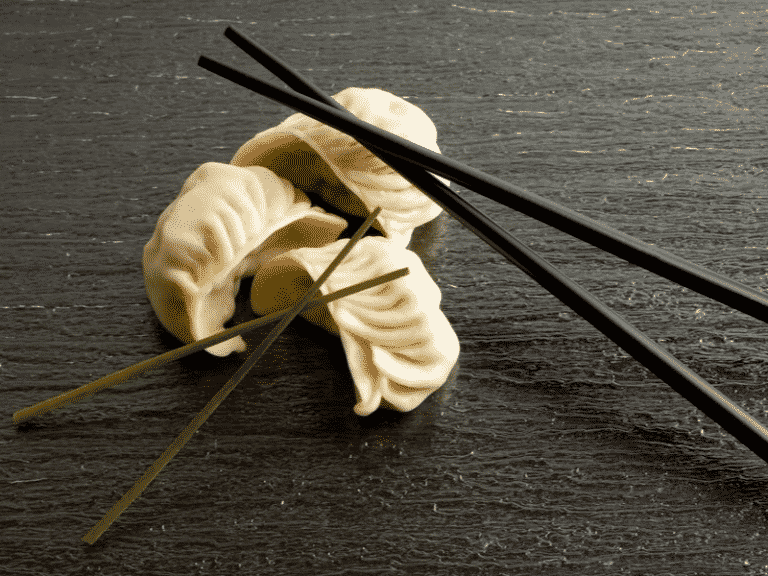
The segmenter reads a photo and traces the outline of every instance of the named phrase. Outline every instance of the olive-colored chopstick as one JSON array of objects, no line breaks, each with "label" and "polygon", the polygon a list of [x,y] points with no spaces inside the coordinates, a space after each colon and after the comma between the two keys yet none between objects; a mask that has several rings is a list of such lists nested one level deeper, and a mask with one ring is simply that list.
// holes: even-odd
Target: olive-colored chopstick
[{"label": "olive-colored chopstick", "polygon": [[[278,320],[290,311],[285,309],[254,320],[244,322],[214,335],[180,347],[128,367],[77,388],[19,410],[13,414],[13,423],[18,424],[58,408],[81,401],[100,391],[110,388],[148,371],[182,358],[229,339]],[[402,268],[392,272],[342,289],[312,300],[307,305],[307,309],[319,306],[407,275],[409,272],[408,268]]]},{"label": "olive-colored chopstick", "polygon": [[628,261],[761,320],[768,321],[768,295],[713,271],[709,270],[631,236],[552,201],[413,143],[301,94],[285,90],[201,55],[198,65],[235,83],[294,109],[350,135],[373,152],[398,157],[405,163],[419,167],[458,183],[484,196],[523,213]]},{"label": "olive-colored chopstick", "polygon": [[102,518],[81,540],[92,545],[109,527],[122,512],[141,494],[157,475],[183,447],[200,427],[239,383],[296,316],[301,313],[308,303],[316,294],[322,285],[354,247],[375,220],[382,208],[376,208],[369,216],[331,263],[297,303],[286,313],[255,350],[251,353],[238,370],[193,419],[157,460],[151,465],[134,485]]},{"label": "olive-colored chopstick", "polygon": [[[484,214],[428,173],[377,150],[377,154],[436,201],[461,222],[498,252],[518,266],[541,285],[583,317],[669,385],[733,435],[764,460],[768,462],[768,430],[729,399],[688,368],[665,349],[642,333],[586,290],[499,226]],[[336,108],[343,108],[288,65],[262,47],[228,27],[225,35],[295,90],[328,103]]]}]

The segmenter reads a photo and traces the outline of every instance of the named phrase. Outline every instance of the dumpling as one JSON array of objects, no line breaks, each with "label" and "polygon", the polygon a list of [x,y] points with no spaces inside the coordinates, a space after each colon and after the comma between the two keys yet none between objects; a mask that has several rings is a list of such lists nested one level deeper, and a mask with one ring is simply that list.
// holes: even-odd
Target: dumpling
[{"label": "dumpling", "polygon": [[[332,243],[347,226],[345,219],[312,206],[304,193],[263,167],[244,168],[212,162],[202,165],[189,176],[177,198],[160,215],[154,234],[144,248],[143,267],[147,295],[161,323],[181,341],[192,342],[222,331],[224,323],[234,314],[236,293],[242,277],[253,273],[259,263],[287,250],[306,246],[319,247]],[[245,342],[239,336],[206,349],[213,354],[224,357],[233,351],[245,351]]]},{"label": "dumpling", "polygon": [[[365,237],[357,244],[320,289],[323,294],[408,266],[410,274],[396,280],[349,296],[305,312],[304,316],[335,334],[340,335],[359,400],[354,409],[358,415],[369,415],[382,403],[401,411],[411,411],[445,382],[458,358],[460,346],[457,336],[440,308],[441,293],[416,254],[383,237]],[[255,273],[251,293],[251,303],[256,313],[262,315],[290,306],[322,273],[349,240],[339,240],[324,247],[295,249],[284,253],[263,264]]]},{"label": "dumpling", "polygon": [[[377,206],[383,207],[376,226],[388,237],[404,247],[408,245],[414,228],[435,218],[441,211],[440,206],[348,135],[300,113],[289,117],[279,125],[258,134],[239,149],[231,161],[232,165],[243,166],[262,165],[306,191],[317,194],[334,207],[351,215],[365,217]],[[427,115],[418,107],[388,92],[377,89],[347,88],[332,97],[360,119],[439,153],[436,128]]]}]

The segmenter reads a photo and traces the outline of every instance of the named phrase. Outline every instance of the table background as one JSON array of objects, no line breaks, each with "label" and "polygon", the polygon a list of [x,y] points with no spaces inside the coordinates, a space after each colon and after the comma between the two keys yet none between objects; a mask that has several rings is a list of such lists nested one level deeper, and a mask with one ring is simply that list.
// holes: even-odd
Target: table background
[{"label": "table background", "polygon": [[[435,120],[443,152],[762,290],[767,286],[765,233],[768,105],[768,5],[743,0],[706,2],[682,8],[674,0],[614,2],[424,1],[385,4],[352,1],[168,2],[9,0],[0,6],[0,122],[2,126],[0,180],[0,573],[17,574],[767,574],[767,466],[587,324],[446,215],[417,230],[413,244],[442,290],[442,306],[462,343],[461,358],[447,384],[411,414],[380,411],[365,419],[353,415],[354,392],[340,344],[303,323],[292,326],[142,496],[92,548],[79,540],[157,457],[239,365],[238,357],[220,360],[201,353],[17,429],[11,422],[12,412],[178,345],[160,326],[144,294],[140,255],[160,213],[193,170],[204,161],[226,162],[244,141],[292,112],[197,68],[200,53],[270,78],[221,35],[228,24],[258,39],[332,93],[351,85],[386,89],[422,107]],[[768,333],[763,324],[466,191],[467,197],[765,422]]]}]

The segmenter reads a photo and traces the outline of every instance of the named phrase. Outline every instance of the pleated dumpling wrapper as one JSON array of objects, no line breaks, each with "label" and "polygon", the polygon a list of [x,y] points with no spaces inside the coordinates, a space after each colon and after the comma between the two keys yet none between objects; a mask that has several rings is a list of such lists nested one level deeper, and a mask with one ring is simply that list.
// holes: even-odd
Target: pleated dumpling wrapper
[{"label": "pleated dumpling wrapper", "polygon": [[[375,225],[387,237],[404,246],[408,245],[414,228],[435,218],[441,211],[440,206],[348,135],[298,112],[289,117],[277,126],[257,134],[237,151],[230,163],[239,166],[262,165],[309,193],[316,193],[335,208],[354,216],[366,217],[377,206],[383,207]],[[360,119],[438,153],[437,132],[434,124],[420,108],[386,91],[352,87],[335,94],[333,98]],[[447,185],[448,181],[440,178]]]},{"label": "pleated dumpling wrapper", "polygon": [[[143,264],[146,292],[161,323],[178,338],[187,343],[201,339],[222,331],[224,323],[234,314],[236,294],[242,277],[252,274],[260,262],[284,251],[304,246],[320,247],[335,241],[348,224],[344,219],[312,206],[305,194],[264,167],[241,168],[226,164],[210,162],[202,165],[189,176],[177,198],[160,215],[154,234],[144,248]],[[244,340],[238,336],[206,349],[212,354],[222,356],[247,349]]]},{"label": "pleated dumpling wrapper", "polygon": [[[353,411],[362,416],[370,414],[382,404],[403,411],[413,410],[428,396],[444,384],[459,356],[460,342],[440,308],[441,292],[416,254],[383,237],[364,237],[319,289],[325,294],[408,266],[409,274],[401,278],[306,311],[304,317],[341,337],[358,399]],[[349,240],[339,240],[322,248],[301,248],[286,252],[265,263],[254,276],[251,294],[251,303],[256,313],[262,315],[287,307],[300,298],[332,261]]]}]

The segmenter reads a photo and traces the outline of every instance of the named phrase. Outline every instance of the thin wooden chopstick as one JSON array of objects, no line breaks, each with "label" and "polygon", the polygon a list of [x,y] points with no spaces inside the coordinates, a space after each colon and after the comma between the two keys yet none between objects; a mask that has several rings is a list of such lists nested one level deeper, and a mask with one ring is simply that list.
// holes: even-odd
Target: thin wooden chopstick
[{"label": "thin wooden chopstick", "polygon": [[652,272],[714,299],[761,320],[768,321],[768,295],[720,274],[697,265],[655,246],[651,245],[573,210],[401,138],[299,93],[287,91],[201,55],[198,65],[244,87],[283,104],[350,135],[373,152],[396,157],[407,164],[417,166],[465,186],[484,196],[534,218]]},{"label": "thin wooden chopstick", "polygon": [[123,497],[83,536],[82,540],[92,545],[109,527],[116,519],[146,488],[159,473],[181,449],[258,361],[263,354],[280,335],[292,320],[302,311],[324,283],[372,224],[382,209],[376,208],[356,232],[336,257],[300,300],[286,313],[256,349],[252,352],[233,376],[193,419],[181,433]]},{"label": "thin wooden chopstick", "polygon": [[[278,320],[290,311],[285,309],[260,318],[239,324],[220,333],[175,349],[125,368],[87,384],[17,411],[13,415],[14,424],[20,424],[32,418],[64,406],[81,401],[100,391],[110,388],[153,369],[182,358],[229,339]],[[409,273],[408,268],[402,268],[392,272],[348,287],[312,300],[307,304],[307,308],[319,306],[358,292],[399,278]]]},{"label": "thin wooden chopstick", "polygon": [[[733,435],[768,463],[768,430],[728,398],[678,360],[665,349],[642,333],[586,290],[561,272],[431,175],[377,149],[376,154],[438,202],[450,213],[497,251],[519,267],[564,303],[578,313],[669,385]],[[341,106],[285,63],[251,40],[228,27],[225,35],[295,90],[328,103],[337,109]]]}]

